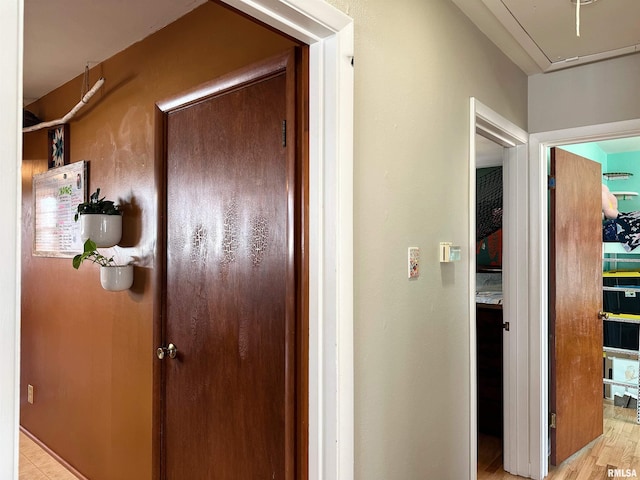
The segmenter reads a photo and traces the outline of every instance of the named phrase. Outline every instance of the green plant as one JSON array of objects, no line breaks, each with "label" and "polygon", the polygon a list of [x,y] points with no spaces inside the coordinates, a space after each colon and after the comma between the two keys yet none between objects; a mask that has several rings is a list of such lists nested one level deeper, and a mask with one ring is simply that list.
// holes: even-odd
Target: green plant
[{"label": "green plant", "polygon": [[91,194],[88,202],[80,203],[77,208],[77,212],[74,217],[76,222],[81,214],[96,214],[117,215],[121,215],[122,213],[119,208],[113,201],[105,200],[105,197],[99,198],[100,188],[98,188],[95,192]]},{"label": "green plant", "polygon": [[72,260],[74,269],[78,269],[82,263],[86,260],[90,260],[91,262],[99,264],[101,266],[115,266],[116,264],[113,257],[108,258],[99,253],[97,249],[96,243],[90,239],[87,239],[84,244],[84,249],[83,253],[76,255]]}]

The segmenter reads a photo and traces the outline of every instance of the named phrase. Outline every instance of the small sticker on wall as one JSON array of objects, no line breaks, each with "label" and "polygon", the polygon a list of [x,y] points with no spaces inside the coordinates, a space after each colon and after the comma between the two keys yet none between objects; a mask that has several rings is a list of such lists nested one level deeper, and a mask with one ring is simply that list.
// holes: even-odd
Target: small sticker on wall
[{"label": "small sticker on wall", "polygon": [[419,265],[420,255],[418,247],[409,247],[408,252],[408,279],[419,277]]}]

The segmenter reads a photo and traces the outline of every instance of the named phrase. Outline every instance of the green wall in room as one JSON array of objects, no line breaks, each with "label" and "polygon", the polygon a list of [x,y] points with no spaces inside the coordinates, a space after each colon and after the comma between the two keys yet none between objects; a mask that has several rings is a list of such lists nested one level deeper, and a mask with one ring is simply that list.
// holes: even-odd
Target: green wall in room
[{"label": "green wall in room", "polygon": [[[640,192],[640,151],[631,152],[607,154],[595,142],[581,144],[567,145],[559,147],[565,150],[576,154],[597,162],[601,164],[603,173],[612,172],[626,172],[634,174],[627,179],[613,180],[603,179],[603,183],[613,192]],[[618,207],[621,212],[627,212],[640,210],[640,195],[618,199]]]},{"label": "green wall in room", "polygon": [[594,141],[589,143],[586,143],[560,146],[559,148],[600,163],[603,167],[603,173],[607,167],[607,155]]},{"label": "green wall in room", "polygon": [[[622,191],[640,192],[640,152],[624,152],[626,153],[608,154],[607,159],[608,163],[607,167],[610,172],[628,172],[634,174],[627,179],[623,180],[610,180],[607,184],[611,192]],[[627,212],[640,210],[640,196],[633,196],[626,199],[619,199],[618,206],[619,211],[623,212]]]}]

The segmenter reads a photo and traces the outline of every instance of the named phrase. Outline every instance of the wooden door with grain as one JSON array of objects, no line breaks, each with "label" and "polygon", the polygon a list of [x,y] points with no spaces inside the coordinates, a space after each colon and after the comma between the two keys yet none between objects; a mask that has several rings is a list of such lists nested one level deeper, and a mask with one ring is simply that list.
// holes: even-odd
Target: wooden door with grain
[{"label": "wooden door with grain", "polygon": [[166,167],[166,286],[163,337],[164,345],[174,344],[177,355],[171,359],[167,349],[162,364],[162,471],[165,480],[293,479],[295,475],[296,433],[296,258],[299,241],[295,227],[297,186],[295,136],[295,77],[292,53],[230,75],[176,101],[164,103]]},{"label": "wooden door with grain", "polygon": [[551,175],[555,180],[555,188],[550,190],[550,237],[549,241],[550,265],[549,301],[550,307],[550,413],[555,414],[555,428],[551,428],[551,465],[557,465],[603,433],[603,366],[602,361],[603,327],[598,315],[602,308],[602,271],[601,166],[597,163],[554,147],[551,151]]}]

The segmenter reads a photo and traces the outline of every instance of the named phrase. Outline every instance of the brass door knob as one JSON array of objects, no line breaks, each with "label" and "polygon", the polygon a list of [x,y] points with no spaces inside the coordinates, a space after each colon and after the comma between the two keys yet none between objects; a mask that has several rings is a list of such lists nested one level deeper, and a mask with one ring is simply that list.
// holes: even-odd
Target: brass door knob
[{"label": "brass door knob", "polygon": [[602,320],[606,320],[609,319],[609,313],[602,311],[601,310],[598,314],[598,318]]},{"label": "brass door knob", "polygon": [[176,358],[177,352],[177,348],[174,344],[170,343],[167,347],[159,347],[156,352],[158,358],[162,360],[163,359],[167,356],[172,359]]}]

